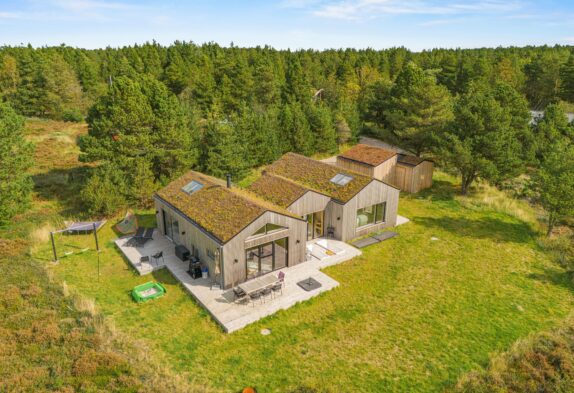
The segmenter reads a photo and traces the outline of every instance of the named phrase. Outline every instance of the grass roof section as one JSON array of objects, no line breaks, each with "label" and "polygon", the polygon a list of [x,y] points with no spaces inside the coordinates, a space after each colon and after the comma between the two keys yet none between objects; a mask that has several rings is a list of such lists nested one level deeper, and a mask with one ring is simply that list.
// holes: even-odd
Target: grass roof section
[{"label": "grass roof section", "polygon": [[391,158],[395,156],[397,152],[363,144],[358,144],[338,156],[343,158],[359,162],[373,166],[377,166],[381,164]]},{"label": "grass roof section", "polygon": [[[346,203],[374,179],[372,178],[309,158],[295,153],[285,153],[279,160],[267,167],[267,172],[271,174],[280,176],[291,180],[299,185],[330,197],[341,202]],[[335,184],[330,180],[338,174],[342,174],[350,176],[353,178],[350,182],[343,186]]]},{"label": "grass roof section", "polygon": [[398,162],[404,164],[410,165],[412,166],[416,166],[427,160],[424,159],[419,157],[409,155],[399,154],[398,158]]},{"label": "grass roof section", "polygon": [[264,173],[261,177],[249,186],[249,190],[277,205],[281,207],[286,208],[304,195],[308,190],[308,189],[299,185],[294,182],[279,176],[275,176],[271,174]]},{"label": "grass roof section", "polygon": [[[158,196],[176,208],[223,243],[228,241],[258,217],[267,211],[271,211],[296,218],[293,214],[282,208],[260,198],[250,192],[234,188],[228,189],[221,180],[196,172],[190,171],[164,188],[157,192]],[[191,195],[181,189],[193,180],[204,184],[202,188]]]}]

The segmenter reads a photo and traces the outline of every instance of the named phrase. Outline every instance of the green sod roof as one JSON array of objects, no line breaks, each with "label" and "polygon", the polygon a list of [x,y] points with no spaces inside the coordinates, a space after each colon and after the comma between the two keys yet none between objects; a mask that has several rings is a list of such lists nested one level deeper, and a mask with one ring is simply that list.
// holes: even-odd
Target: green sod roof
[{"label": "green sod roof", "polygon": [[[267,167],[266,172],[270,174],[280,176],[288,179],[303,187],[328,196],[340,202],[346,203],[373,180],[372,178],[309,158],[295,153],[287,153],[274,163]],[[353,177],[351,181],[344,185],[338,185],[330,181],[339,174]]]},{"label": "green sod roof", "polygon": [[[157,192],[157,196],[173,206],[223,243],[227,242],[257,218],[267,211],[271,211],[296,218],[293,214],[282,208],[258,197],[254,194],[247,191],[235,188],[227,188],[221,180],[196,172],[190,171],[164,188]],[[182,189],[191,182],[199,182],[203,187],[190,194]]]},{"label": "green sod roof", "polygon": [[304,195],[308,190],[308,189],[299,185],[294,182],[279,176],[276,176],[265,172],[261,177],[249,186],[249,190],[277,205],[286,208]]}]

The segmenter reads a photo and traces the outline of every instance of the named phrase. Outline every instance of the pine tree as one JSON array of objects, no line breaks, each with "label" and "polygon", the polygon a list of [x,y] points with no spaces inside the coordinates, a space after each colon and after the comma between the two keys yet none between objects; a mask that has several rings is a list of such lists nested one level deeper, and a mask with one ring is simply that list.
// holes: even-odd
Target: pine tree
[{"label": "pine tree", "polygon": [[536,121],[532,128],[535,139],[536,157],[543,162],[545,156],[550,154],[556,143],[574,141],[574,127],[569,123],[565,112],[561,106],[557,104],[550,104],[545,109],[544,116]]},{"label": "pine tree", "polygon": [[458,172],[462,178],[462,194],[465,195],[474,181],[479,177],[497,183],[516,175],[522,168],[522,147],[518,138],[520,131],[513,126],[513,120],[510,111],[496,99],[496,94],[492,88],[484,83],[475,83],[470,86],[467,92],[457,99],[454,109],[454,119],[451,125],[442,134],[439,146],[440,155],[448,166]]},{"label": "pine tree", "polygon": [[314,136],[315,143],[314,150],[320,152],[333,153],[337,151],[337,133],[333,123],[332,113],[329,108],[319,103],[309,106],[308,117],[311,130]]},{"label": "pine tree", "polygon": [[246,147],[236,131],[234,124],[226,119],[222,119],[214,118],[209,121],[202,139],[203,159],[202,169],[207,173],[216,177],[223,178],[228,174],[231,174],[234,180],[239,180],[246,176],[248,172],[248,166],[245,156],[247,152]]},{"label": "pine tree", "polygon": [[550,236],[556,224],[565,217],[574,215],[574,170],[574,145],[560,141],[553,144],[541,164],[540,168],[534,176],[534,187],[537,192],[537,196],[538,201],[548,213],[548,223],[547,236]]},{"label": "pine tree", "polygon": [[20,78],[16,59],[10,55],[3,55],[0,65],[0,97],[5,97],[10,99],[12,95],[16,92],[19,82]]},{"label": "pine tree", "polygon": [[151,77],[143,76],[138,82],[125,77],[117,77],[107,95],[99,98],[89,112],[87,120],[89,127],[88,135],[80,139],[81,154],[80,159],[87,162],[103,161],[121,173],[128,179],[140,160],[144,160],[148,165],[153,182],[165,183],[189,168],[196,162],[197,152],[192,148],[193,138],[193,128],[183,108],[174,95],[170,93],[166,86]]},{"label": "pine tree", "polygon": [[560,94],[561,98],[569,102],[574,103],[574,52],[569,57],[568,62],[561,66],[560,73],[561,85]]},{"label": "pine tree", "polygon": [[33,157],[33,146],[29,143],[25,141],[23,133],[24,119],[18,115],[5,103],[0,103],[0,222],[4,223],[10,220],[14,215],[22,212],[29,206],[30,196],[33,186],[32,180],[28,171],[32,165]]},{"label": "pine tree", "polygon": [[297,101],[284,106],[280,118],[282,131],[286,133],[285,137],[290,143],[284,145],[284,151],[293,151],[305,155],[311,155],[314,151],[315,141],[305,114]]},{"label": "pine tree", "polygon": [[427,73],[413,63],[409,63],[398,76],[396,81],[391,89],[388,109],[384,111],[384,116],[390,129],[400,140],[405,147],[412,150],[417,155],[431,150],[434,137],[441,132],[444,127],[453,118],[450,92],[443,86],[437,85],[434,76]]}]

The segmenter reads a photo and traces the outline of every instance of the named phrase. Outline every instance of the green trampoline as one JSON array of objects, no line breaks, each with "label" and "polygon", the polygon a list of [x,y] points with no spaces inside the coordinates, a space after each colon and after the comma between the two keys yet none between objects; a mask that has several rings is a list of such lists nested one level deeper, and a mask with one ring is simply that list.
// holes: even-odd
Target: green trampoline
[{"label": "green trampoline", "polygon": [[145,302],[152,299],[158,298],[162,296],[166,293],[166,290],[160,283],[149,282],[136,286],[132,291],[132,296],[135,301],[139,303],[141,302]]}]

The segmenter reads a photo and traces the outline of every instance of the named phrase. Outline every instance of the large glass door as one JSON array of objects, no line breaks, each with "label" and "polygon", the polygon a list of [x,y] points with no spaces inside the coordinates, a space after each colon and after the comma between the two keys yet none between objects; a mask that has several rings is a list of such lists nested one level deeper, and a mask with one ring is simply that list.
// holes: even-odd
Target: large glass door
[{"label": "large glass door", "polygon": [[281,268],[287,266],[288,256],[288,238],[283,238],[275,241],[256,246],[248,249],[246,249],[246,279],[250,279],[273,271]]},{"label": "large glass door", "polygon": [[323,226],[324,218],[324,211],[319,211],[321,212],[317,212],[313,213],[313,238],[322,237],[324,232]]},{"label": "large glass door", "polygon": [[179,234],[179,222],[175,219],[169,214],[162,210],[163,216],[164,229],[165,235],[175,243],[179,244],[180,239]]},{"label": "large glass door", "polygon": [[311,240],[323,236],[324,232],[324,211],[321,211],[309,214],[305,217],[307,221],[307,240]]},{"label": "large glass door", "polygon": [[172,222],[172,239],[174,243],[179,244],[180,242],[179,222],[175,219],[173,219]]}]

